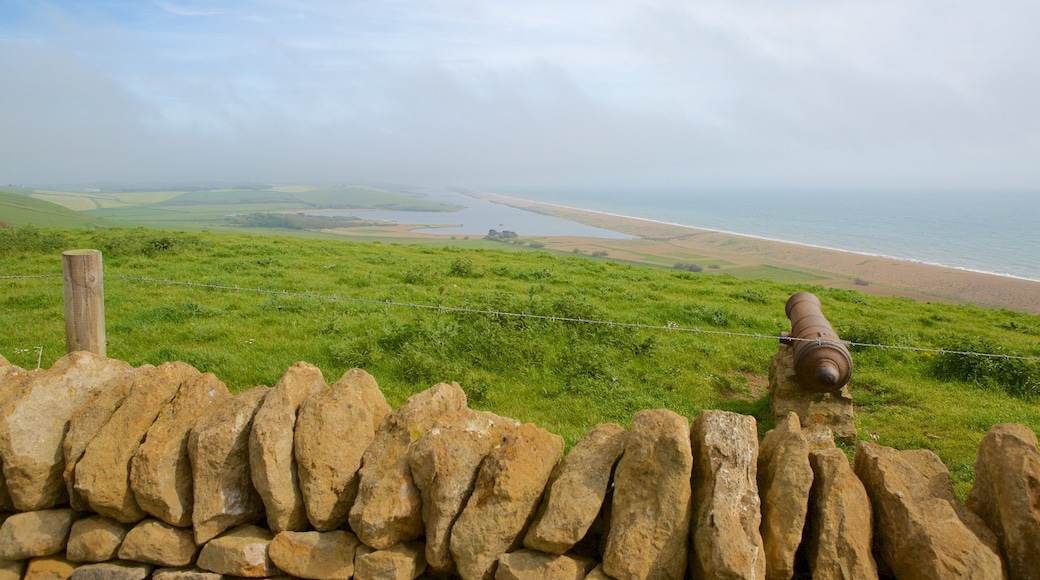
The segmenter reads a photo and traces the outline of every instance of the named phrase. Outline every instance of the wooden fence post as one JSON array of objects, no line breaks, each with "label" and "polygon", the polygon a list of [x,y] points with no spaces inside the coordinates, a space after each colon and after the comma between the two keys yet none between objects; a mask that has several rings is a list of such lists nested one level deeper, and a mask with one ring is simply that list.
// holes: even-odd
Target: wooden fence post
[{"label": "wooden fence post", "polygon": [[106,355],[102,260],[102,255],[99,250],[85,249],[63,251],[62,259],[65,321],[67,352],[80,351],[88,351],[102,356]]}]

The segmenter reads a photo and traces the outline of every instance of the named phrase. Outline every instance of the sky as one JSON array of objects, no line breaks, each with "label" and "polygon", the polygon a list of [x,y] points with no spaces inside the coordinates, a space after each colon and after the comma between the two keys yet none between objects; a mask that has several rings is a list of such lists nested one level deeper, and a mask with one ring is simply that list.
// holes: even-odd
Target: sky
[{"label": "sky", "polygon": [[494,188],[779,188],[1010,189],[1040,192],[1040,2],[1033,0],[376,0],[4,0],[0,5],[0,184],[119,183],[333,183]]}]

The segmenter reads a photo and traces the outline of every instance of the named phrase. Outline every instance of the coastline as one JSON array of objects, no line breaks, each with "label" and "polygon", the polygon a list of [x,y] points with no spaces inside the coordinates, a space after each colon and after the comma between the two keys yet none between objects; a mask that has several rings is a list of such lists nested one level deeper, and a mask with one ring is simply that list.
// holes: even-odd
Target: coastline
[{"label": "coastline", "polygon": [[[595,240],[594,246],[616,250],[610,256],[623,259],[650,254],[660,258],[676,257],[675,262],[688,258],[708,263],[727,262],[719,269],[739,276],[763,267],[815,277],[811,283],[831,287],[855,289],[870,294],[908,297],[918,300],[962,303],[1040,313],[1040,282],[1032,280],[830,248],[798,244],[729,232],[701,229],[687,226],[527,200],[486,192],[464,191],[466,195],[520,209],[635,236],[636,240]],[[574,243],[574,248],[580,248],[582,238],[552,238],[542,241],[553,250]],[[666,265],[659,260],[634,259],[642,262]]]}]

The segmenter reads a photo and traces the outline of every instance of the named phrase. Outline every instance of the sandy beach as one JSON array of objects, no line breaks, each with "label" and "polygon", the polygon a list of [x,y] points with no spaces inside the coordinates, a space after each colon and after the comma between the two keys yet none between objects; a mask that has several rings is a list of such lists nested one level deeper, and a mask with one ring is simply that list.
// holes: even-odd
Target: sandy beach
[{"label": "sandy beach", "polygon": [[[547,249],[573,253],[605,255],[611,259],[671,268],[677,263],[698,265],[705,273],[724,272],[739,277],[853,289],[870,294],[907,297],[922,301],[962,303],[1040,313],[1040,282],[770,240],[700,229],[513,198],[491,193],[466,191],[467,195],[516,208],[630,235],[634,239],[615,239],[561,236],[523,237],[526,241],[537,241]],[[426,226],[410,224],[363,230],[335,230],[330,232],[354,237],[451,238],[447,235],[414,232]]]}]

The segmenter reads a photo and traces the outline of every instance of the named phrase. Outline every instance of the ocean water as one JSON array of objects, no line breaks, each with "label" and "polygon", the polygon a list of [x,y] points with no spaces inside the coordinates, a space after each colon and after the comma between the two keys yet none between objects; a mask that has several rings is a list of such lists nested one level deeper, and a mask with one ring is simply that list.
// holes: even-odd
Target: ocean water
[{"label": "ocean water", "polygon": [[764,238],[1040,281],[1040,195],[1015,192],[849,192],[701,191],[582,193],[541,192],[503,193],[535,201],[539,201]]}]

